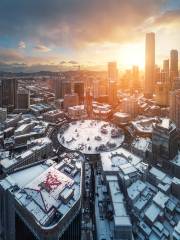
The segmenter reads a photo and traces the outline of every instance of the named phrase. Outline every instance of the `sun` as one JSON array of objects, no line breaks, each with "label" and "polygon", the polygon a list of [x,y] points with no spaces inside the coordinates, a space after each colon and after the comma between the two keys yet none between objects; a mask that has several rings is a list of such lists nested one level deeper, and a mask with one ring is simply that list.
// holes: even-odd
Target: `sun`
[{"label": "sun", "polygon": [[117,58],[118,64],[120,67],[121,68],[130,68],[134,65],[138,65],[140,68],[144,68],[145,54],[144,48],[144,44],[142,43],[134,43],[130,44],[123,44],[117,52]]}]

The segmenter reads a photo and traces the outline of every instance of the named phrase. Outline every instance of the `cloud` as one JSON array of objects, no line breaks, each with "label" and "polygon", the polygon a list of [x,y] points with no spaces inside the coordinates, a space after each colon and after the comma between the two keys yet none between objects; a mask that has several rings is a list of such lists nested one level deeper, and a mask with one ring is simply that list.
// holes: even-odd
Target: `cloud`
[{"label": "cloud", "polygon": [[33,48],[36,50],[42,52],[47,52],[51,51],[51,49],[44,45],[40,44],[39,44]]},{"label": "cloud", "polygon": [[73,60],[69,60],[71,61],[68,61],[68,63],[74,65],[78,64],[78,62]]},{"label": "cloud", "polygon": [[26,47],[26,45],[24,41],[20,41],[18,45],[18,48],[21,49],[25,49]]},{"label": "cloud", "polygon": [[24,60],[24,56],[16,49],[0,49],[0,61],[9,62],[18,61],[22,61]]},{"label": "cloud", "polygon": [[66,64],[66,61],[62,61],[61,60],[60,65],[62,65]]},{"label": "cloud", "polygon": [[180,9],[176,9],[178,10],[172,10],[163,12],[163,13],[158,16],[155,17],[153,23],[155,25],[167,25],[165,26],[172,24],[179,24],[180,22]]},{"label": "cloud", "polygon": [[90,0],[60,0],[37,0],[26,1],[20,0],[1,0],[0,17],[0,34],[11,36],[15,34],[21,38],[28,40],[55,44],[56,46],[81,47],[85,44],[97,42],[118,42],[131,41],[137,37],[136,28],[147,18],[157,14],[168,0],[150,0],[146,1],[138,0]]}]

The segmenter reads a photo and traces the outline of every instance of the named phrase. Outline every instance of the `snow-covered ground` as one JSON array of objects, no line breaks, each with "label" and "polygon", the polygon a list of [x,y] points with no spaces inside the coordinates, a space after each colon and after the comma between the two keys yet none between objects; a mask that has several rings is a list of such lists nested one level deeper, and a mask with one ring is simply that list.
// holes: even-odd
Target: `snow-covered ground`
[{"label": "snow-covered ground", "polygon": [[58,134],[58,138],[61,145],[62,145],[66,148],[72,150],[78,150],[85,154],[94,154],[99,153],[105,151],[110,151],[120,146],[124,140],[124,135],[123,131],[114,125],[104,121],[92,120],[81,120],[83,121],[78,121],[70,123],[66,127],[64,131]]}]

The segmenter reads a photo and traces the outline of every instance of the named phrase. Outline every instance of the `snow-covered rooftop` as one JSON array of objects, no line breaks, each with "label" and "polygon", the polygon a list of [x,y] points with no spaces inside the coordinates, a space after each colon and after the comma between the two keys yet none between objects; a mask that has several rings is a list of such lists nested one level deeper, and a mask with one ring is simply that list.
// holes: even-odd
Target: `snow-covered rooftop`
[{"label": "snow-covered rooftop", "polygon": [[9,189],[9,191],[13,193],[15,199],[22,207],[32,215],[33,219],[39,224],[44,227],[50,227],[59,223],[64,216],[70,211],[77,202],[80,204],[82,181],[81,183],[82,175],[82,165],[79,161],[78,164],[74,163],[70,163],[66,161],[62,161],[61,163],[57,164],[51,160],[48,160],[44,163],[29,167],[16,172],[10,175],[0,182],[1,186],[5,189]]},{"label": "snow-covered rooftop", "polygon": [[151,143],[151,142],[150,138],[146,138],[138,137],[137,138],[136,137],[132,143],[132,147],[139,150],[144,152],[147,151],[147,150],[149,147]]},{"label": "snow-covered rooftop", "polygon": [[134,128],[138,131],[142,133],[152,133],[153,127],[153,123],[158,121],[159,120],[155,117],[153,118],[147,117],[136,121],[132,121],[132,124]]},{"label": "snow-covered rooftop", "polygon": [[104,172],[117,172],[122,171],[125,175],[128,174],[136,172],[139,167],[138,164],[142,163],[142,159],[132,153],[121,147],[116,150],[110,152],[102,153],[101,152],[101,157],[102,167]]}]

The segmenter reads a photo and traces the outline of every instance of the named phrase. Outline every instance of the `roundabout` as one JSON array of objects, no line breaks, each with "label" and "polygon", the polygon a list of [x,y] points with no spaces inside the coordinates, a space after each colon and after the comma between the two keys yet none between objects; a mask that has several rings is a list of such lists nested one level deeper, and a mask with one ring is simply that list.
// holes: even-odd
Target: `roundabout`
[{"label": "roundabout", "polygon": [[69,123],[64,124],[59,131],[58,136],[58,140],[61,145],[65,148],[71,150],[77,150],[83,153],[84,154],[98,154],[102,152],[111,151],[117,148],[123,143],[124,139],[124,135],[123,130],[119,128],[113,124],[103,121],[95,120],[79,120],[81,121],[76,121]]}]

